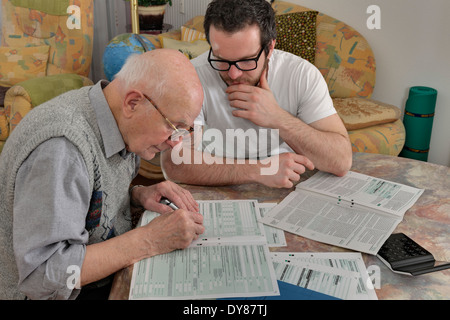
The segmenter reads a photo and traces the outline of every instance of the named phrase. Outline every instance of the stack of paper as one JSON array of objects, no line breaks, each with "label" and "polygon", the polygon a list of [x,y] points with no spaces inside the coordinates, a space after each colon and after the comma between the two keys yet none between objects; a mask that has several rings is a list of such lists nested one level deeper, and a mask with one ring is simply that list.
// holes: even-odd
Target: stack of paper
[{"label": "stack of paper", "polygon": [[315,253],[298,252],[294,253],[271,253],[277,278],[288,283],[297,285],[301,287],[342,299],[351,300],[376,300],[377,298],[375,291],[362,258],[361,253]]},{"label": "stack of paper", "polygon": [[[267,246],[281,246],[286,244],[284,233],[277,229],[262,225],[257,220],[276,204],[259,204],[253,200],[230,200],[228,201],[199,201],[201,211],[204,215],[204,221],[207,231],[188,248],[142,260],[134,265],[130,294],[130,299],[202,299],[207,298],[246,297],[271,299],[280,294],[279,287],[282,288],[281,297],[291,299],[305,299],[309,297],[319,299],[330,296],[342,299],[377,299],[374,291],[367,288],[367,273],[360,253],[349,254],[337,253],[269,253]],[[140,224],[149,223],[157,214],[146,211]],[[301,292],[288,290],[287,283],[304,288]]]}]

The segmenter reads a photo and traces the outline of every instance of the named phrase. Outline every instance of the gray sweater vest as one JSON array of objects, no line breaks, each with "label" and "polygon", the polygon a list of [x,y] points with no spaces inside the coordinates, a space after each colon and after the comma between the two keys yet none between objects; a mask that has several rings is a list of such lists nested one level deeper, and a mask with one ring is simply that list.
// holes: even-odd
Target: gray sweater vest
[{"label": "gray sweater vest", "polygon": [[89,86],[78,90],[74,90],[51,100],[35,108],[28,113],[9,137],[0,156],[0,299],[21,299],[25,297],[17,290],[18,273],[14,256],[12,231],[13,225],[13,213],[15,178],[19,169],[24,161],[33,150],[43,142],[54,137],[65,137],[75,145],[83,156],[89,176],[89,185],[91,196],[90,210],[86,214],[86,229],[89,233],[89,244],[100,242],[127,231],[131,228],[128,188],[135,171],[135,154],[128,154],[125,159],[118,154],[105,158],[104,148],[95,113],[90,103],[88,95]]}]

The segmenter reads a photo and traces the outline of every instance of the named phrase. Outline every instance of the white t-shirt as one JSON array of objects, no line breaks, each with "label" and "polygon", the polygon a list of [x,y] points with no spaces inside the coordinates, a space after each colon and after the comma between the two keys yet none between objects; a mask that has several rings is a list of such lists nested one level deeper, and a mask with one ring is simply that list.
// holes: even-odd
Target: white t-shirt
[{"label": "white t-shirt", "polygon": [[[202,109],[195,122],[204,125],[203,149],[218,156],[255,159],[286,152],[293,152],[291,148],[282,140],[278,136],[277,130],[272,130],[258,126],[249,120],[233,116],[232,111],[236,109],[231,107],[226,92],[227,85],[221,78],[218,71],[212,69],[207,60],[208,52],[207,52],[192,60],[203,86],[204,94],[204,101]],[[275,49],[269,61],[269,68],[268,83],[280,107],[297,117],[307,124],[324,118],[336,113],[326,82],[317,68],[309,62],[295,55]]]}]

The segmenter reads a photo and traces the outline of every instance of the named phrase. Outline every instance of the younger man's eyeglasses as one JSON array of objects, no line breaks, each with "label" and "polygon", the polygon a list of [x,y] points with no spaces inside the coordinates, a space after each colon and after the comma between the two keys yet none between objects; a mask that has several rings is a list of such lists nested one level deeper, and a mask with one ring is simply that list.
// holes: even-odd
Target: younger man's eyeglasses
[{"label": "younger man's eyeglasses", "polygon": [[249,59],[245,59],[234,61],[223,60],[215,59],[211,58],[212,53],[212,49],[210,49],[208,57],[208,61],[213,69],[217,70],[218,71],[228,71],[233,65],[238,69],[242,71],[248,71],[255,70],[257,67],[257,62],[259,59],[264,49],[264,47],[262,47],[260,51],[257,56],[257,57]]}]

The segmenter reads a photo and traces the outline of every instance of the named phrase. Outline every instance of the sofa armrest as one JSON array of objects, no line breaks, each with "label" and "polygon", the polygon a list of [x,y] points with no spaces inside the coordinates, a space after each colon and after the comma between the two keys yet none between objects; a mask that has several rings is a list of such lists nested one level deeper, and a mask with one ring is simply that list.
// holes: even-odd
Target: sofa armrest
[{"label": "sofa armrest", "polygon": [[6,94],[4,102],[6,118],[9,124],[9,135],[15,127],[32,108],[45,102],[63,93],[71,90],[78,89],[84,86],[94,84],[91,80],[83,76],[75,74],[60,74],[44,77],[31,79],[17,84],[9,89]]}]

